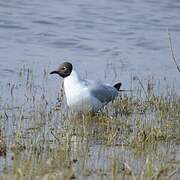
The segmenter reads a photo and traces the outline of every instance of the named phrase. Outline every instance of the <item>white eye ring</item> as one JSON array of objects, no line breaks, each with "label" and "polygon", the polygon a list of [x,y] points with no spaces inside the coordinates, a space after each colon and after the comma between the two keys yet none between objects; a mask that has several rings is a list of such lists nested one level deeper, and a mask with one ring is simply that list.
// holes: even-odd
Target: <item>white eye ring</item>
[{"label": "white eye ring", "polygon": [[67,67],[64,66],[63,69],[65,72],[67,69]]}]

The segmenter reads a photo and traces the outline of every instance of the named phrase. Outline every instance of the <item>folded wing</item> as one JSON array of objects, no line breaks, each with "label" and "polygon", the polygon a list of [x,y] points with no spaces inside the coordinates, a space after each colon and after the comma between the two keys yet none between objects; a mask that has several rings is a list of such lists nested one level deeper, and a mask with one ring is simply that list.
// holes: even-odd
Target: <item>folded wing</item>
[{"label": "folded wing", "polygon": [[90,93],[95,97],[102,103],[106,104],[111,101],[115,99],[114,98],[118,95],[118,91],[116,90],[117,89],[109,85],[103,84],[93,83],[95,84],[91,84]]}]

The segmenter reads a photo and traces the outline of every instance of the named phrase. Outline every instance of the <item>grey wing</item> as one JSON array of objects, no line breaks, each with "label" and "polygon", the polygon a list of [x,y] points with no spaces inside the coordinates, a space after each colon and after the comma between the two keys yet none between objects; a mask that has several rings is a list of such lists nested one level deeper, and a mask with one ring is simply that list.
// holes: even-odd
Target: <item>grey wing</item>
[{"label": "grey wing", "polygon": [[100,101],[103,103],[105,103],[105,104],[113,100],[114,100],[114,98],[118,95],[118,91],[115,88],[108,85],[100,84],[94,84],[94,86],[92,86],[91,91],[90,89],[91,94],[95,97]]}]

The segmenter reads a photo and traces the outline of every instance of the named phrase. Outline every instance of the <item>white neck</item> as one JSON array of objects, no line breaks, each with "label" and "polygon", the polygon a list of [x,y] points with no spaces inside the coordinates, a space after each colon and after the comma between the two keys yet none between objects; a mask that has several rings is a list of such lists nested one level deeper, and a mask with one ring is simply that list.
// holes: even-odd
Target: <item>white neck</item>
[{"label": "white neck", "polygon": [[71,82],[72,83],[77,82],[81,79],[80,78],[77,72],[73,70],[72,70],[71,74],[68,76],[64,78],[64,83],[68,81],[70,83]]},{"label": "white neck", "polygon": [[79,88],[81,91],[82,87],[81,89],[81,84],[80,79],[77,73],[73,70],[70,75],[64,78],[64,87],[65,93],[66,95],[67,103],[69,106],[73,103],[71,102],[77,101],[76,98],[79,98],[79,95],[78,95],[80,91],[79,92]]}]

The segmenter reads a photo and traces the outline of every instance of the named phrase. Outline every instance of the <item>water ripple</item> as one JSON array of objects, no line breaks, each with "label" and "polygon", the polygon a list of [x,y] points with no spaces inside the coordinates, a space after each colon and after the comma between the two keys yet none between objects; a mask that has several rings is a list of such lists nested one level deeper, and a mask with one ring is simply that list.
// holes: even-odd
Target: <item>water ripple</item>
[{"label": "water ripple", "polygon": [[[59,57],[67,57],[76,63],[78,58],[79,64],[87,64],[88,72],[93,72],[95,67],[104,65],[109,58],[113,63],[116,61],[120,63],[118,59],[125,58],[126,64],[129,64],[124,75],[126,77],[132,73],[137,73],[141,72],[146,74],[148,70],[160,76],[168,76],[176,78],[177,74],[175,72],[173,63],[169,58],[167,31],[168,28],[172,34],[173,46],[176,50],[180,49],[180,19],[180,0],[163,0],[165,1],[149,0],[146,1],[142,0],[135,1],[129,0],[116,0],[86,1],[80,0],[76,1],[70,0],[67,1],[61,0],[48,1],[38,0],[25,1],[21,0],[0,1],[0,38],[1,44],[0,51],[1,65],[7,69],[12,67],[16,67],[21,63],[20,59],[24,59],[27,64],[34,64],[40,68],[46,66],[50,63],[54,64]],[[101,68],[99,73],[103,75],[103,68]],[[175,56],[180,57],[179,50]],[[50,60],[52,56],[53,61]],[[4,71],[2,73],[9,73]],[[161,72],[159,69],[161,66]]]}]

